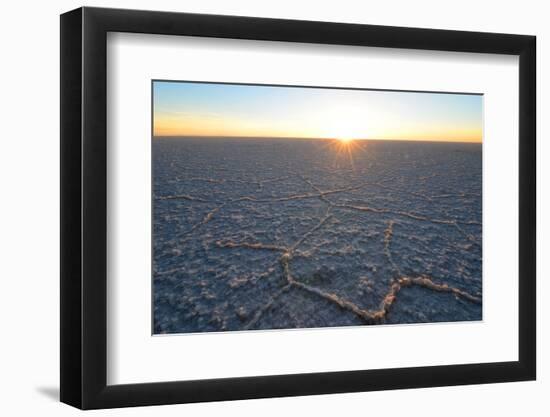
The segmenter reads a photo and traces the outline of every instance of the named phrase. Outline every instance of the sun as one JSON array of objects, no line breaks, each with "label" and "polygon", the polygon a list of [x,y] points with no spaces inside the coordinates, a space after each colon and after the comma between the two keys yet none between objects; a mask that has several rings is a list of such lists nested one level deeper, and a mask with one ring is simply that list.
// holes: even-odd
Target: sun
[{"label": "sun", "polygon": [[338,137],[338,141],[342,144],[348,144],[352,142],[353,140],[352,138],[346,137],[340,137],[339,139]]},{"label": "sun", "polygon": [[338,136],[327,142],[327,147],[334,153],[334,160],[333,164],[336,166],[349,166],[353,170],[355,170],[355,158],[358,157],[366,151],[367,141],[352,137],[353,136]]}]

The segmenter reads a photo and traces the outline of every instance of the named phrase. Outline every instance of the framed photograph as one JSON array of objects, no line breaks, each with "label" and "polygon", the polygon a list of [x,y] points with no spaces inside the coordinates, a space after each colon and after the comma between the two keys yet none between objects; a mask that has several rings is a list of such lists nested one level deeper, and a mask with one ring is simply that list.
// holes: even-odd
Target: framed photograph
[{"label": "framed photograph", "polygon": [[61,401],[85,409],[533,380],[536,374],[535,36],[225,16],[93,8],[84,7],[61,15]]}]

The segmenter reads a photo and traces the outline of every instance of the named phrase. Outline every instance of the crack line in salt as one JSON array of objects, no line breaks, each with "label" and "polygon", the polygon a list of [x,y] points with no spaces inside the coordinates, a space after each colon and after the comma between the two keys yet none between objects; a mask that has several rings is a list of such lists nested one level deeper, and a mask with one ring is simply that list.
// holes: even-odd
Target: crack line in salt
[{"label": "crack line in salt", "polygon": [[402,275],[399,267],[395,263],[391,254],[390,245],[392,240],[393,234],[393,229],[395,221],[391,220],[388,222],[388,226],[384,233],[384,251],[392,267],[398,276]]}]

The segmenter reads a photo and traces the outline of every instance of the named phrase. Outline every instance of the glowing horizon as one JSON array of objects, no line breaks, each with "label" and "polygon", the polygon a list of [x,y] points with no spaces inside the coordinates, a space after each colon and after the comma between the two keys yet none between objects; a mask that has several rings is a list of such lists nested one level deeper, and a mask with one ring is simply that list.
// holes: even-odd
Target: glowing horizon
[{"label": "glowing horizon", "polygon": [[355,90],[319,88],[161,81],[153,81],[153,136],[158,137],[274,137],[283,138],[395,140],[461,142],[482,143],[482,95],[467,94],[408,92],[369,90]]}]

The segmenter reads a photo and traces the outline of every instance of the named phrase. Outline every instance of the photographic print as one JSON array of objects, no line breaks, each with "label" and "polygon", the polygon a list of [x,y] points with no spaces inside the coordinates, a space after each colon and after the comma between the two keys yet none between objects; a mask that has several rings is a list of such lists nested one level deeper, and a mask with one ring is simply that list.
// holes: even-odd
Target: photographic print
[{"label": "photographic print", "polygon": [[483,96],[478,94],[152,80],[152,238],[153,334],[164,334],[469,321],[482,320],[482,154]]}]

